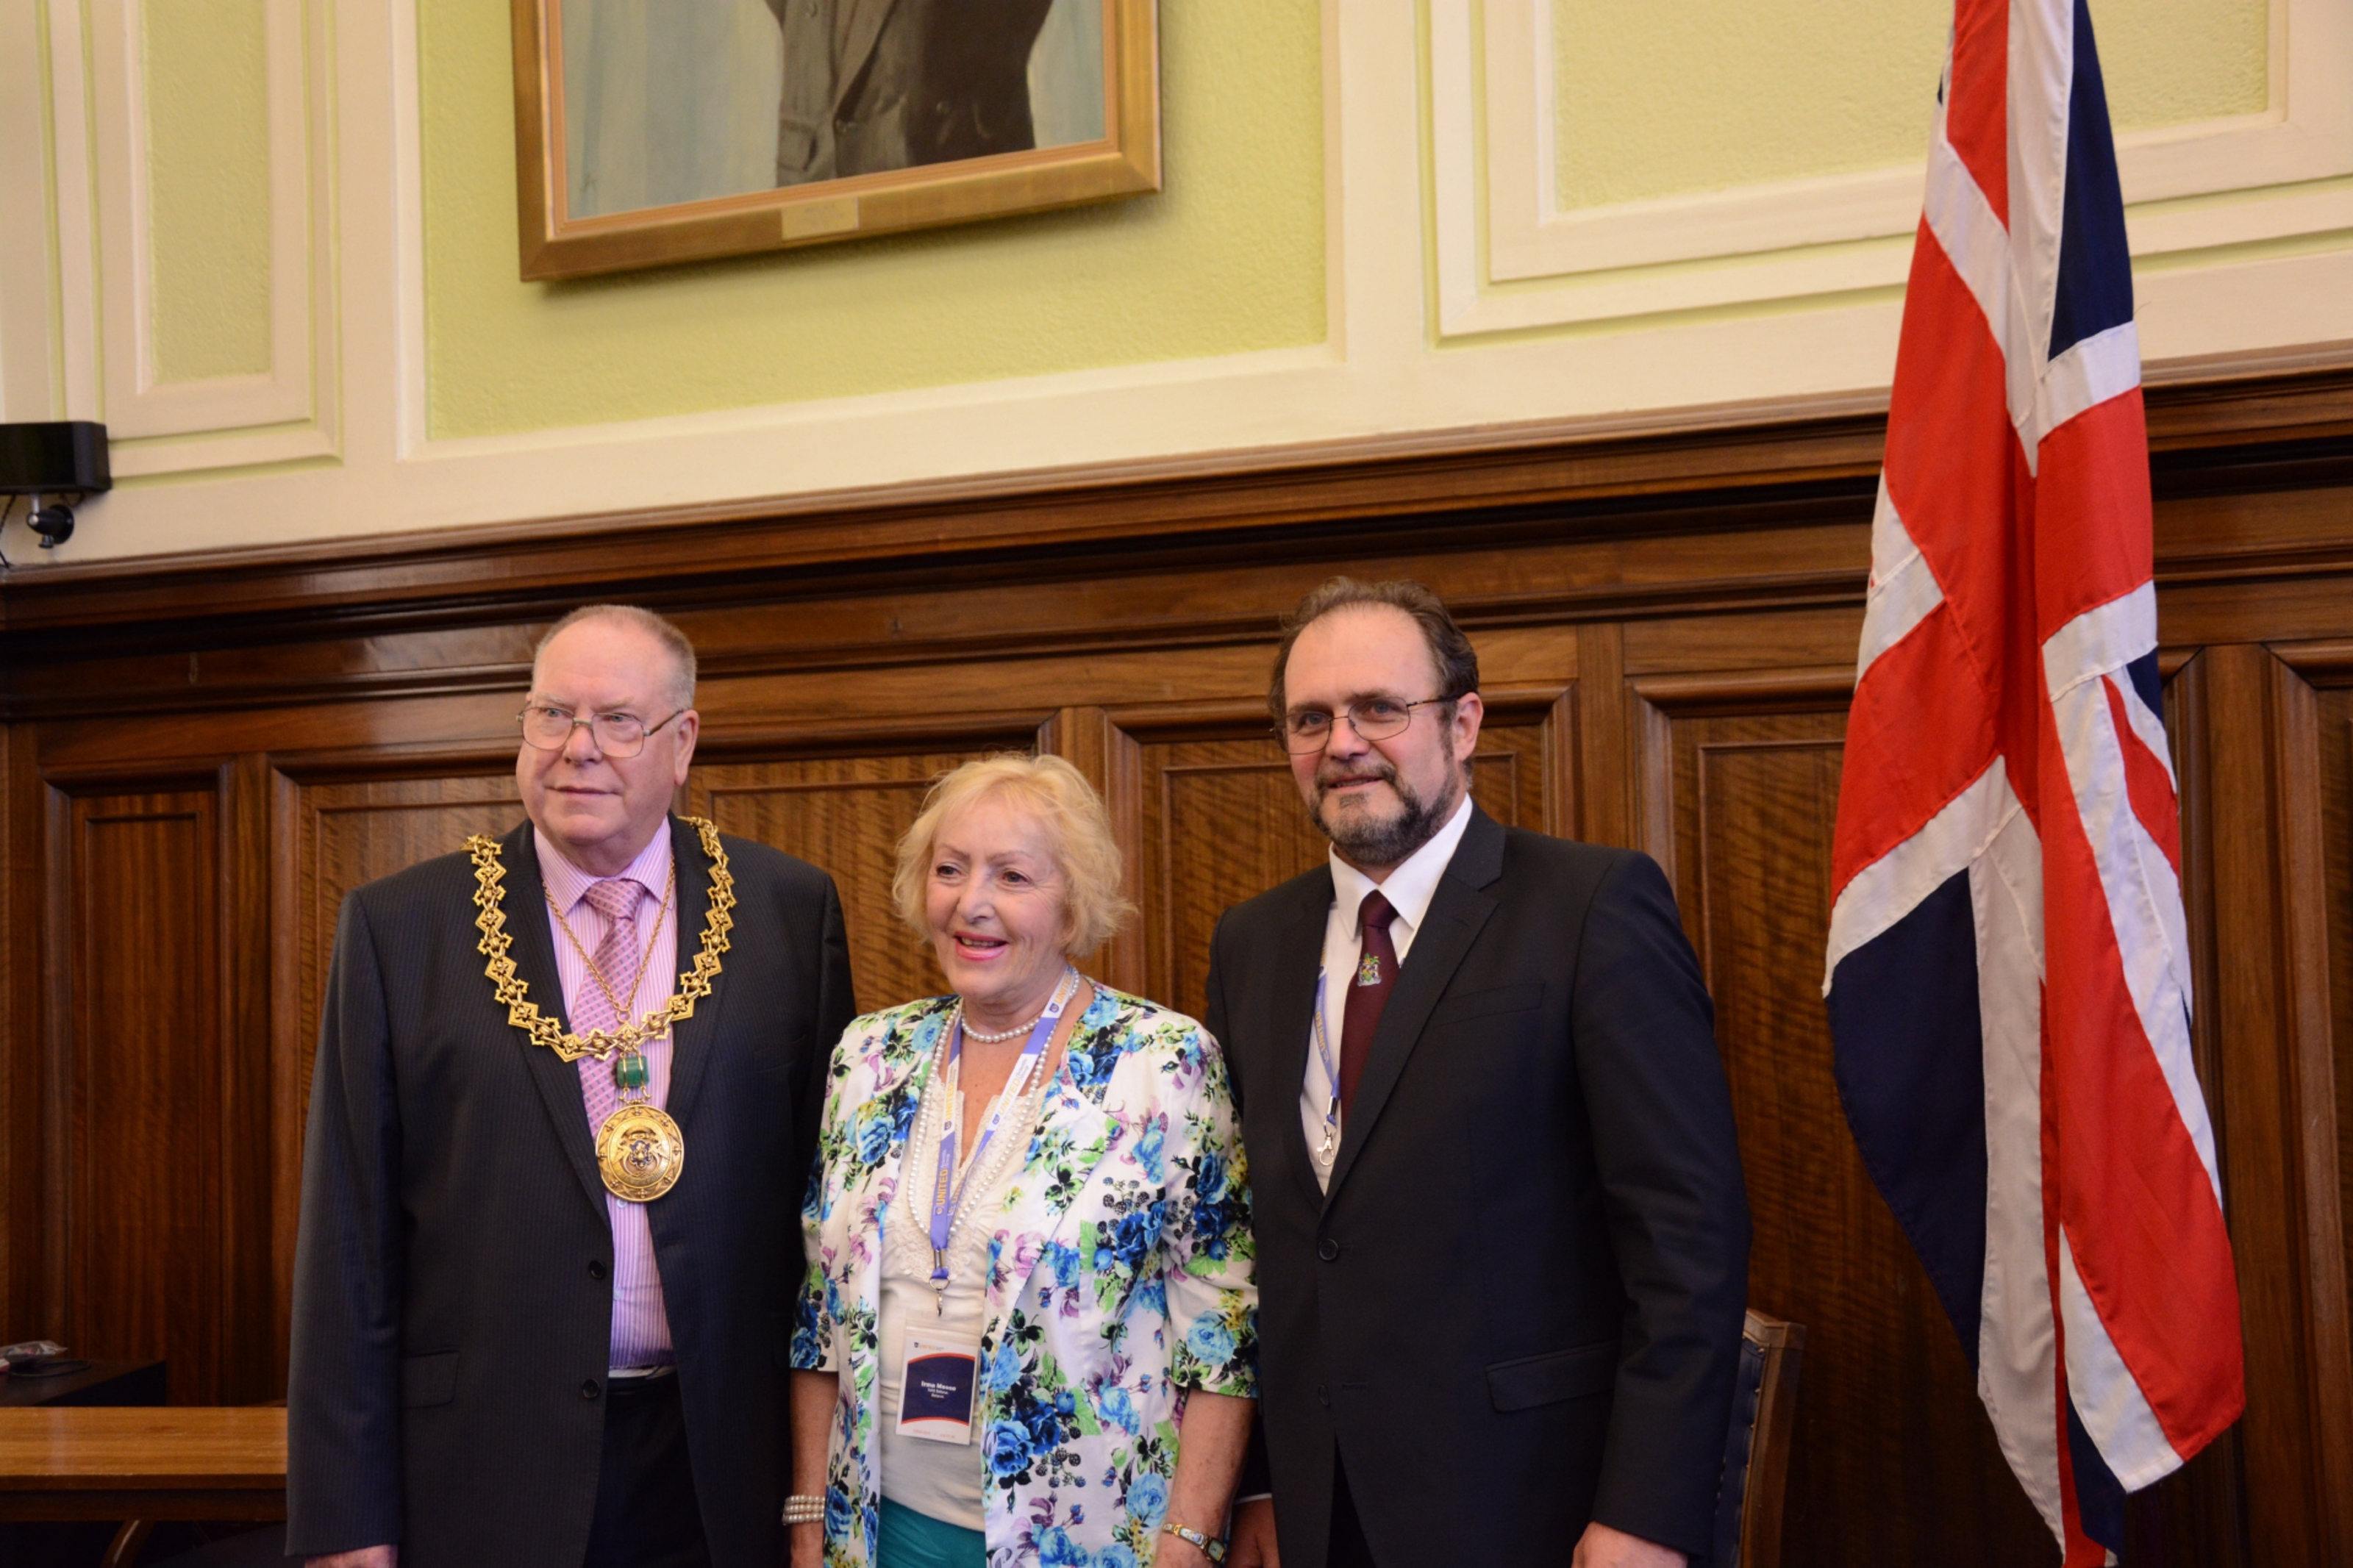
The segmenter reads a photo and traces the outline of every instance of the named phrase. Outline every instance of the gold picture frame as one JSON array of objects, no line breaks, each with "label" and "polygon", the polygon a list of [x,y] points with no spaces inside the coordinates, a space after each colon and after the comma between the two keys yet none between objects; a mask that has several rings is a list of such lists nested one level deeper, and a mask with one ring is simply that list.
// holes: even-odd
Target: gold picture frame
[{"label": "gold picture frame", "polygon": [[[573,278],[907,231],[1156,192],[1162,185],[1155,0],[743,0],[682,8],[670,0],[512,0],[521,274],[525,281]],[[942,32],[963,46],[978,37],[1003,45],[992,59],[926,50],[924,40]],[[762,104],[776,104],[775,184],[763,187]],[[976,25],[973,13],[995,5],[1008,25],[997,32]],[[1091,99],[1091,58],[1100,58],[1100,110]],[[1039,58],[1050,53],[1050,93],[1039,93]],[[1009,86],[1008,60],[1026,74]],[[773,73],[762,47],[777,48]]]}]

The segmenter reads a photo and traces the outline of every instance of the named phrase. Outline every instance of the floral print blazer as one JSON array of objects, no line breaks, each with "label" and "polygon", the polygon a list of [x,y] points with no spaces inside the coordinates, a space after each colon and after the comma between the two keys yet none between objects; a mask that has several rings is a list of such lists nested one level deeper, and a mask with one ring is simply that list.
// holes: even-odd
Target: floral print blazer
[{"label": "floral print blazer", "polygon": [[[1256,1393],[1256,1296],[1246,1173],[1226,1068],[1219,1047],[1192,1018],[1099,986],[1042,1100],[1037,1130],[992,1223],[973,1461],[983,1468],[985,1530],[991,1568],[1033,1563],[1082,1568],[1133,1568],[1152,1560],[1176,1460],[1178,1414],[1190,1389],[1251,1398]],[[899,1189],[906,1144],[954,998],[920,1001],[855,1019],[836,1048],[804,1225],[808,1268],[791,1349],[795,1368],[836,1373],[840,1394],[829,1441],[825,1528],[828,1568],[871,1563],[881,1494],[876,1440],[882,1226]]]}]

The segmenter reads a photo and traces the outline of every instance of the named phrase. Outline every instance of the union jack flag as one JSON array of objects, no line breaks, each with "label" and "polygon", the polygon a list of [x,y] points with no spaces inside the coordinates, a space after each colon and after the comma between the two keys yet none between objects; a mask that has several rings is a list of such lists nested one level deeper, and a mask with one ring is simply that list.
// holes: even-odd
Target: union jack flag
[{"label": "union jack flag", "polygon": [[2003,1453],[2073,1567],[2107,1562],[2123,1541],[2123,1498],[2175,1469],[2232,1423],[2243,1405],[2239,1302],[2208,1112],[2194,1072],[2176,785],[2162,718],[2146,433],[2124,215],[2104,90],[2084,0],[1957,0],[1905,310],[1873,536],[1873,563],[1835,834],[1825,987],[1842,1103],[1866,1164],[1922,1258],[1968,1354]]}]

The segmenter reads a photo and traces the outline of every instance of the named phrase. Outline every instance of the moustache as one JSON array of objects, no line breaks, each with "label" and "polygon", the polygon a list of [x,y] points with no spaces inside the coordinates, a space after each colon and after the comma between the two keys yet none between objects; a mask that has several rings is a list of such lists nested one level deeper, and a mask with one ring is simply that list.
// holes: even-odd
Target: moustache
[{"label": "moustache", "polygon": [[1393,766],[1383,764],[1367,768],[1361,763],[1351,766],[1335,766],[1328,764],[1319,769],[1314,780],[1319,796],[1342,784],[1361,782],[1385,782],[1396,785],[1397,773]]}]

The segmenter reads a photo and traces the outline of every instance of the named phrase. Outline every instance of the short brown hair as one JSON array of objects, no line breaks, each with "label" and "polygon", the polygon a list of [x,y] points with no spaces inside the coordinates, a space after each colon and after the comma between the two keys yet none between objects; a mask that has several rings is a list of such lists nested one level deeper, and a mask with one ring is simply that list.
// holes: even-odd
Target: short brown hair
[{"label": "short brown hair", "polygon": [[1330,579],[1305,595],[1285,621],[1271,672],[1268,706],[1278,725],[1286,716],[1285,678],[1288,659],[1298,636],[1312,623],[1336,611],[1358,606],[1383,605],[1399,610],[1413,619],[1423,634],[1440,682],[1437,699],[1449,702],[1477,690],[1480,678],[1476,651],[1436,595],[1417,582],[1401,580],[1366,584],[1344,575]]},{"label": "short brown hair", "polygon": [[924,897],[935,840],[944,821],[961,807],[998,794],[1015,796],[1031,807],[1047,829],[1054,859],[1064,878],[1063,933],[1066,955],[1074,958],[1092,952],[1114,935],[1134,909],[1122,894],[1122,858],[1102,798],[1074,765],[1058,756],[1004,752],[965,763],[935,781],[916,820],[899,842],[892,891],[900,917],[922,938],[931,936],[924,917]]},{"label": "short brown hair", "polygon": [[670,621],[639,606],[615,603],[588,605],[575,609],[552,625],[533,647],[533,677],[535,685],[537,666],[545,649],[556,637],[578,624],[594,620],[626,625],[648,636],[666,651],[676,668],[670,696],[682,710],[693,706],[698,662],[693,647],[683,632]]}]

